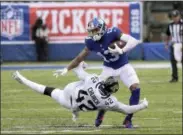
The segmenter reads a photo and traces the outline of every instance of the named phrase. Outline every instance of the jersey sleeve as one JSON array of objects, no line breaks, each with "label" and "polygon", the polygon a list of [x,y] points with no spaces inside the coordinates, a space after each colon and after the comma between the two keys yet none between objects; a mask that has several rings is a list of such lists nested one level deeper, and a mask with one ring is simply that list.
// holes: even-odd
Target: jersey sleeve
[{"label": "jersey sleeve", "polygon": [[113,34],[116,39],[116,40],[120,40],[121,34],[122,36],[122,31],[118,28],[117,27],[113,27],[112,30],[112,32]]},{"label": "jersey sleeve", "polygon": [[91,75],[85,71],[81,66],[79,66],[73,69],[73,70],[80,80],[84,80],[89,76]]},{"label": "jersey sleeve", "polygon": [[92,47],[90,43],[90,39],[91,38],[87,37],[85,39],[85,46],[91,51],[92,51]]},{"label": "jersey sleeve", "polygon": [[169,24],[166,31],[166,35],[168,36],[172,35],[170,33]]},{"label": "jersey sleeve", "polygon": [[86,77],[85,82],[86,85],[94,84],[99,82],[99,77],[95,74],[90,74],[90,75]]}]

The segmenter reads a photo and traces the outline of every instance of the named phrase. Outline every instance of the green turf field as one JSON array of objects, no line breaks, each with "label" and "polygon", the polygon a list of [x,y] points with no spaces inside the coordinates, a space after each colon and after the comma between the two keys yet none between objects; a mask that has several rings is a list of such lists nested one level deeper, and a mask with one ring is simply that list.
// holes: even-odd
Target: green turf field
[{"label": "green turf field", "polygon": [[[139,112],[134,115],[133,123],[141,127],[134,129],[125,129],[120,127],[125,115],[112,112],[108,112],[105,117],[102,128],[94,128],[94,120],[97,112],[81,112],[78,120],[76,123],[72,122],[71,117],[72,116],[70,112],[62,107],[49,97],[39,94],[20,84],[11,78],[12,71],[1,71],[1,133],[12,133],[16,134],[37,133],[56,134],[54,133],[63,134],[100,134],[166,134],[182,134],[182,80],[181,76],[178,83],[168,83],[170,76],[170,69],[138,69],[136,70],[141,82],[141,98],[146,97],[149,102],[149,107],[145,110]],[[52,70],[25,70],[20,72],[26,77],[37,82],[51,86],[62,88],[69,82],[77,80],[76,76],[71,72],[66,76],[57,79],[52,76]],[[120,82],[120,90],[115,94],[120,101],[128,104],[128,101],[130,94],[129,90]],[[87,70],[90,72],[95,72],[100,73],[100,70]],[[182,71],[179,70],[179,75],[182,76]]]}]

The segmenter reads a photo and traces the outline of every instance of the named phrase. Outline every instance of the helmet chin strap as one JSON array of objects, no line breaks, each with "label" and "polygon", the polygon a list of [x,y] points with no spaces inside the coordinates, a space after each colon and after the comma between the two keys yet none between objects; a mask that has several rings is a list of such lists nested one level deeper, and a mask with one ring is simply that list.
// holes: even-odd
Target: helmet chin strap
[{"label": "helmet chin strap", "polygon": [[101,86],[100,84],[99,90],[100,94],[104,96],[107,96],[112,95],[110,93],[105,90],[105,87],[103,83]]},{"label": "helmet chin strap", "polygon": [[99,89],[100,94],[104,96],[107,96],[112,94],[108,92],[103,89]]}]

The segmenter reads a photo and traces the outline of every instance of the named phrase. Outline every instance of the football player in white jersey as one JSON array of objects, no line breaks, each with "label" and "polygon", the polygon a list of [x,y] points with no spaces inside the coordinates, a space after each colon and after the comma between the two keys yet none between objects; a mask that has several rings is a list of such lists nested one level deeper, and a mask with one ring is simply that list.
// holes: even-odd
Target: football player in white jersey
[{"label": "football player in white jersey", "polygon": [[62,90],[57,88],[49,87],[46,86],[29,80],[22,75],[17,71],[13,73],[12,77],[19,82],[38,92],[51,97],[64,107],[71,110],[73,115],[73,116],[72,120],[75,121],[78,116],[78,112],[81,111],[86,111],[103,110],[107,110],[114,111],[126,114],[129,114],[134,113],[140,110],[147,108],[148,104],[148,102],[145,98],[142,102],[136,105],[129,106],[122,103],[117,100],[116,97],[112,96],[112,93],[118,91],[119,87],[118,81],[113,78],[115,77],[110,77],[105,80],[103,80],[98,76],[95,74],[88,74],[88,73],[84,71],[83,66],[84,68],[85,63],[81,62],[79,66],[72,70],[76,73],[76,74],[80,80],[80,81],[70,83]]}]

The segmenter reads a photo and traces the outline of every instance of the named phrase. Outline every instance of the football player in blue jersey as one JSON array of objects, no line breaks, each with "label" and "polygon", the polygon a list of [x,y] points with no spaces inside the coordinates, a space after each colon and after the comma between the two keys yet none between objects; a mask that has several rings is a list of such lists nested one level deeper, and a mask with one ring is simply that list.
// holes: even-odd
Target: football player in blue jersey
[{"label": "football player in blue jersey", "polygon": [[[78,66],[80,62],[84,60],[89,54],[89,52],[96,52],[99,56],[103,57],[104,62],[103,65],[103,70],[100,76],[104,78],[104,79],[110,76],[119,77],[124,84],[125,85],[130,89],[131,93],[130,99],[129,100],[129,104],[132,105],[136,105],[139,103],[140,93],[139,80],[137,75],[133,67],[129,64],[128,59],[126,52],[130,50],[140,43],[140,41],[136,39],[129,35],[125,34],[118,28],[117,27],[107,28],[105,22],[100,18],[94,18],[88,23],[88,27],[87,29],[88,33],[88,37],[86,37],[85,41],[86,47],[82,50],[78,56],[76,56],[66,68],[60,70],[56,70],[53,74],[57,77],[60,75],[64,76],[68,71]],[[130,115],[127,115],[123,122],[123,126],[126,128],[133,128],[132,121],[133,114],[128,114]],[[104,110],[100,110],[95,121],[95,126],[97,127],[101,125],[105,112]],[[119,41],[117,40],[121,40],[125,42],[126,42],[126,44],[122,49],[115,45],[115,48],[109,48],[109,45],[115,41]]]}]

